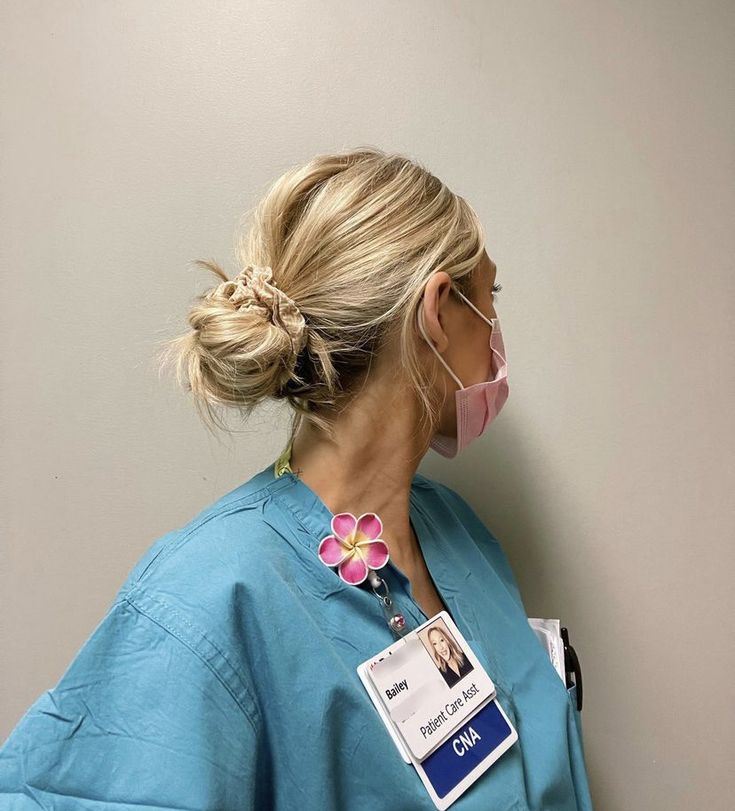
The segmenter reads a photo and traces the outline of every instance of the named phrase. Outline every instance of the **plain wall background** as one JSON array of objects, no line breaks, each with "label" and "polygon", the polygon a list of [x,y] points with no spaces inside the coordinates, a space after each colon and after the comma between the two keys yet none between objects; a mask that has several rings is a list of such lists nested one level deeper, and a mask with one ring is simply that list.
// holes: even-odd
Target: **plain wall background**
[{"label": "plain wall background", "polygon": [[732,616],[735,362],[733,103],[735,8],[730,2],[336,2],[2,2],[2,470],[2,739],[37,696],[56,682],[103,615],[128,571],[151,543],[276,458],[286,435],[285,413],[267,408],[236,438],[213,441],[171,378],[157,379],[155,343],[181,330],[192,296],[212,283],[190,260],[214,256],[233,274],[236,221],[281,171],[318,153],[370,143],[414,156],[470,201],[483,219],[503,290],[498,299],[509,362],[510,399],[490,431],[454,462],[428,452],[420,471],[461,491],[500,540],[513,565],[530,616],[560,617],[568,626],[583,665],[585,706],[581,715],[595,807],[610,811],[732,808],[734,781]]}]

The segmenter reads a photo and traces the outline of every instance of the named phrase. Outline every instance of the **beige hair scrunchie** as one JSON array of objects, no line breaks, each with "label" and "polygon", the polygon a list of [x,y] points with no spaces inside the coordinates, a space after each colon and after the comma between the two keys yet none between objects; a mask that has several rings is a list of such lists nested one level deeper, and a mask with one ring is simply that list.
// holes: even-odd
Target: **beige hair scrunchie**
[{"label": "beige hair scrunchie", "polygon": [[306,342],[306,322],[296,303],[272,282],[273,275],[271,266],[258,266],[250,264],[246,266],[231,280],[222,284],[220,292],[234,305],[238,311],[250,309],[261,310],[263,315],[275,324],[285,330],[291,339],[294,357],[300,352]]}]

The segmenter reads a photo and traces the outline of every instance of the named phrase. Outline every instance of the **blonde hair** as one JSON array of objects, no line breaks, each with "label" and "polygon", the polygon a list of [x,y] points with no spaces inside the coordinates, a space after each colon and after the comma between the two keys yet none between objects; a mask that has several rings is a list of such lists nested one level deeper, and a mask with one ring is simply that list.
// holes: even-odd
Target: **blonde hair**
[{"label": "blonde hair", "polygon": [[214,273],[222,282],[197,298],[187,317],[191,330],[165,343],[161,367],[174,360],[177,380],[193,393],[198,410],[207,425],[228,430],[219,419],[217,406],[239,407],[246,418],[263,399],[286,400],[294,409],[290,440],[304,418],[333,439],[331,418],[348,402],[368,376],[371,361],[387,343],[397,338],[402,366],[422,406],[422,418],[435,426],[439,405],[426,394],[433,386],[419,363],[416,316],[425,283],[434,272],[444,270],[462,292],[469,296],[471,282],[467,277],[481,261],[485,248],[484,230],[473,208],[419,163],[403,155],[387,153],[375,147],[362,147],[349,151],[320,155],[278,177],[254,210],[248,234],[238,242],[242,271],[231,281],[215,261],[197,259],[194,263]]},{"label": "blonde hair", "polygon": [[432,626],[427,634],[427,640],[430,646],[430,654],[438,668],[444,673],[447,668],[447,662],[437,653],[431,640],[431,634],[434,632],[440,633],[445,639],[451,654],[461,667],[464,663],[465,657],[463,653],[451,635],[438,626]]}]

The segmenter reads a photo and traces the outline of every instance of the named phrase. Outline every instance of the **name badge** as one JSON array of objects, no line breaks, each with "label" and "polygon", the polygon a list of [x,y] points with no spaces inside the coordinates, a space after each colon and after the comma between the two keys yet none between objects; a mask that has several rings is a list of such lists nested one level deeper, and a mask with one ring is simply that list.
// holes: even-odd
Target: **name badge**
[{"label": "name badge", "polygon": [[445,809],[467,790],[519,737],[496,698],[495,685],[447,612],[441,611],[414,630],[359,666],[357,672],[404,761],[413,765],[437,808]]}]

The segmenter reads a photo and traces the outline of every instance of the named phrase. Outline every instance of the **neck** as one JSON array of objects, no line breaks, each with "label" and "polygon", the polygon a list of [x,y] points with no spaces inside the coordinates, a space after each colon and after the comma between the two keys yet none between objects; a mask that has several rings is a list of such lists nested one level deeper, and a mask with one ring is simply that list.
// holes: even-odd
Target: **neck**
[{"label": "neck", "polygon": [[332,513],[349,512],[358,517],[361,513],[372,512],[378,514],[383,524],[383,540],[387,543],[392,562],[408,576],[422,559],[417,540],[410,523],[410,489],[420,460],[428,446],[428,441],[418,437],[412,442],[406,438],[416,433],[412,415],[405,403],[394,412],[397,418],[389,424],[379,418],[380,410],[370,405],[359,409],[351,408],[342,413],[335,427],[336,443],[326,439],[305,422],[294,438],[291,451],[290,467],[293,472],[316,493]]}]

